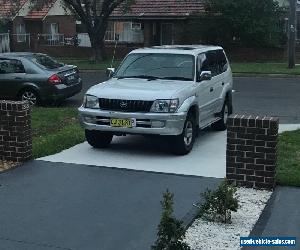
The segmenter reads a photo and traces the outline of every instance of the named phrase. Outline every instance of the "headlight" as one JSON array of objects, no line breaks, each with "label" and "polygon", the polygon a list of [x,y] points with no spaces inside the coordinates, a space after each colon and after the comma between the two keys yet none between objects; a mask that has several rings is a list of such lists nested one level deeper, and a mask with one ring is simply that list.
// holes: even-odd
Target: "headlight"
[{"label": "headlight", "polygon": [[163,113],[172,113],[176,112],[177,109],[179,104],[179,100],[177,99],[173,99],[169,100],[158,100],[154,101],[153,105],[152,106],[150,111],[152,112]]},{"label": "headlight", "polygon": [[98,109],[99,107],[99,102],[98,97],[90,95],[85,95],[84,99],[84,103],[83,104],[85,108]]}]

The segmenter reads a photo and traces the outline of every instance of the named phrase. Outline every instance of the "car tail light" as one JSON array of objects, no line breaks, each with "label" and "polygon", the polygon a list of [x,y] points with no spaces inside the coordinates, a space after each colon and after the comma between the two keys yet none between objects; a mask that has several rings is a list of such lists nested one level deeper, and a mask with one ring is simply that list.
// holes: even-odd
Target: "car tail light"
[{"label": "car tail light", "polygon": [[62,81],[60,77],[57,75],[56,74],[52,75],[50,78],[49,76],[48,82],[55,85],[58,84],[60,84]]}]

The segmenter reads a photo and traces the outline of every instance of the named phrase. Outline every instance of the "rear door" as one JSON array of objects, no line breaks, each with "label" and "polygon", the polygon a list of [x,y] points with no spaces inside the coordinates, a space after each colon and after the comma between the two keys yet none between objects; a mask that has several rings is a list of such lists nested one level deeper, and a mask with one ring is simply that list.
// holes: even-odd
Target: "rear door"
[{"label": "rear door", "polygon": [[11,99],[16,97],[20,88],[26,80],[26,75],[25,70],[23,64],[20,60],[14,59],[9,59],[1,58],[0,61],[0,96],[2,99],[7,98]]},{"label": "rear door", "polygon": [[217,112],[220,112],[222,109],[223,105],[223,101],[222,94],[226,84],[230,84],[230,79],[228,71],[229,65],[223,50],[217,50],[216,53],[217,57],[218,69],[218,77],[217,75],[218,80],[216,84],[214,89],[216,101],[216,106]]}]

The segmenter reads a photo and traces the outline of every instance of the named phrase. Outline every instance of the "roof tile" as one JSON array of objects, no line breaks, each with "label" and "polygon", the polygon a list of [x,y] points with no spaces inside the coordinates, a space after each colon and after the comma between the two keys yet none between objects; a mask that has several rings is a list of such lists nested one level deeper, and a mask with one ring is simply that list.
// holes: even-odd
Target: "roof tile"
[{"label": "roof tile", "polygon": [[114,10],[111,17],[168,17],[176,17],[180,16],[182,17],[205,12],[205,6],[204,1],[198,0],[135,0],[135,3],[131,6],[129,11],[125,14],[123,10],[122,5]]}]

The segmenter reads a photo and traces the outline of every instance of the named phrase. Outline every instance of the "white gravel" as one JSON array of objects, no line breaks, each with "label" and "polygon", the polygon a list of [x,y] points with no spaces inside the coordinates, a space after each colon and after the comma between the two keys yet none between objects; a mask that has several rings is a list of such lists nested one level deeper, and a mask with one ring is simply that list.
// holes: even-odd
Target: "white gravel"
[{"label": "white gravel", "polygon": [[237,193],[240,207],[237,212],[232,212],[232,224],[225,224],[205,221],[201,219],[197,219],[187,231],[185,240],[193,250],[208,249],[232,249],[230,250],[240,249],[240,237],[247,237],[250,233],[270,197],[273,192],[267,191],[242,188],[238,188]]}]

